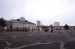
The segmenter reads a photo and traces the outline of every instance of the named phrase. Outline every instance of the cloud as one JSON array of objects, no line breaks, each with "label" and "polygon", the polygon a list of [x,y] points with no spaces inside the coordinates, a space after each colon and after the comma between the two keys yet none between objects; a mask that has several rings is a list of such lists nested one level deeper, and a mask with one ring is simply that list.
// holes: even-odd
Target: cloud
[{"label": "cloud", "polygon": [[75,0],[0,0],[0,17],[4,17],[4,18],[9,20],[10,19],[16,19],[22,16],[23,16],[27,19],[33,22],[36,22],[38,20],[42,21],[43,24],[48,24],[48,25],[56,21],[61,22],[63,22],[60,24],[63,24],[68,23],[68,24],[72,23],[72,25],[75,25],[74,22],[75,24],[74,20],[75,22],[74,17],[75,19],[75,13],[74,15],[75,11]]}]

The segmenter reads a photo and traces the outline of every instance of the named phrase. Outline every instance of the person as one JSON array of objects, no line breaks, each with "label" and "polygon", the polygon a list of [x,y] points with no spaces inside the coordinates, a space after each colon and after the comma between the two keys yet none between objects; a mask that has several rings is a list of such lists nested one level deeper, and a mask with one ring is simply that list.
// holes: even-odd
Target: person
[{"label": "person", "polygon": [[33,33],[33,29],[32,27],[32,31]]},{"label": "person", "polygon": [[51,32],[53,32],[53,27],[54,26],[50,25],[51,29]]},{"label": "person", "polygon": [[39,33],[40,29],[38,26],[38,31]]}]

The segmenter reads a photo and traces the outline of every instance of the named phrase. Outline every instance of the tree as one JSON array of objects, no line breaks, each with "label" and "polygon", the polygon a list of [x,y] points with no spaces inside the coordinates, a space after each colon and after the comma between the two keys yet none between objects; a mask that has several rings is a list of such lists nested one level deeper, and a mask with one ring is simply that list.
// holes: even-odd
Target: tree
[{"label": "tree", "polygon": [[65,24],[64,29],[67,30],[69,29],[69,25]]},{"label": "tree", "polygon": [[0,29],[3,30],[6,25],[6,20],[5,20],[2,18],[0,18]]}]

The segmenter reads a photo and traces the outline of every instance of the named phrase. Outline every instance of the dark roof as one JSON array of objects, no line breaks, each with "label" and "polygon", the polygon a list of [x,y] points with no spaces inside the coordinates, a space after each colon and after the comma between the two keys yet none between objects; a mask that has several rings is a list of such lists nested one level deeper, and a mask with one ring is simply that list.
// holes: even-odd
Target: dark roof
[{"label": "dark roof", "polygon": [[8,22],[17,23],[22,23],[31,24],[35,25],[36,24],[26,20],[11,20]]}]

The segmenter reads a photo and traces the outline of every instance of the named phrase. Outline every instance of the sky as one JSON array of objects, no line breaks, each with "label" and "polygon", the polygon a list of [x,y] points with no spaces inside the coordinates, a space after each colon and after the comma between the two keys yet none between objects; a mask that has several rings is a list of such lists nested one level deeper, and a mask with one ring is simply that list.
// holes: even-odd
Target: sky
[{"label": "sky", "polygon": [[41,21],[41,24],[44,25],[49,25],[54,23],[55,22],[60,22],[60,25],[65,25],[66,24],[71,25],[75,25],[75,0],[0,0],[0,19],[2,17],[7,20],[16,19],[21,18],[19,17],[24,17],[25,19],[30,21],[34,23],[38,22],[36,21]]}]

